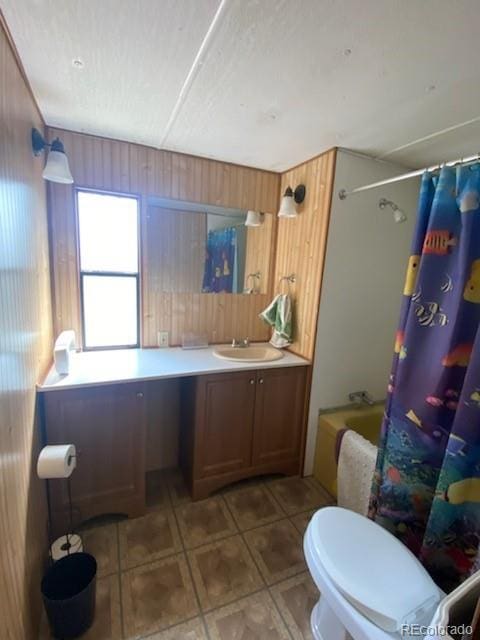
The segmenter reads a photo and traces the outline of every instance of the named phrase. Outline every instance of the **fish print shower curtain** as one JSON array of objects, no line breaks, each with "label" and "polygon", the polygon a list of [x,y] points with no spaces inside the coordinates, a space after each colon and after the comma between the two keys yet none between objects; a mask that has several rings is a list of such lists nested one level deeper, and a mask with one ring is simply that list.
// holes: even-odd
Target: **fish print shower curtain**
[{"label": "fish print shower curtain", "polygon": [[405,282],[399,327],[396,337],[394,357],[371,497],[369,516],[395,534],[418,556],[439,586],[449,592],[479,567],[478,554],[480,527],[480,212],[479,204],[480,164],[455,168],[443,167],[438,177],[425,173],[422,181],[416,227]]},{"label": "fish print shower curtain", "polygon": [[203,292],[222,292],[231,293],[233,289],[236,256],[237,240],[237,233],[234,227],[227,228],[208,231],[207,244],[207,249],[202,289]]}]

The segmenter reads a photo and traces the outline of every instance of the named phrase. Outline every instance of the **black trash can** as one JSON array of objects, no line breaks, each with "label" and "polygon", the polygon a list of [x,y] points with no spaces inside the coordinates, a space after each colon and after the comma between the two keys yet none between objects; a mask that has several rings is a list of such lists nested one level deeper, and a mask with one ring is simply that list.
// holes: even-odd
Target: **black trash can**
[{"label": "black trash can", "polygon": [[80,552],[63,557],[51,566],[42,579],[41,588],[44,604],[53,636],[59,640],[69,640],[78,637],[89,629],[94,620],[97,564],[95,558],[88,553]]}]

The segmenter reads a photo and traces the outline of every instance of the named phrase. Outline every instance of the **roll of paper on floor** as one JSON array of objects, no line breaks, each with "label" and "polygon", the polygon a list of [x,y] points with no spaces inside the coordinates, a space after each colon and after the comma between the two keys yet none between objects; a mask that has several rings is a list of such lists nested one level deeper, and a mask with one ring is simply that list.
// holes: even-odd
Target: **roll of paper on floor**
[{"label": "roll of paper on floor", "polygon": [[73,553],[82,552],[83,550],[83,546],[82,539],[76,534],[72,534],[68,536],[68,542],[67,540],[67,536],[62,536],[54,541],[51,547],[51,555],[53,560],[56,561],[65,556]]},{"label": "roll of paper on floor", "polygon": [[49,445],[43,448],[40,453],[37,464],[37,473],[39,477],[43,479],[65,478],[69,478],[76,466],[76,450],[74,444],[67,444],[65,445]]}]

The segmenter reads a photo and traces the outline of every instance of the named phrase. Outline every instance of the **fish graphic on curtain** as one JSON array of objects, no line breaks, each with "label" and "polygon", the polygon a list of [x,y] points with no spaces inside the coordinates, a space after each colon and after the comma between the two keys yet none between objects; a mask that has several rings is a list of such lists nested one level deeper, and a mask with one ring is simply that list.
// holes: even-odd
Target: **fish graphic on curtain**
[{"label": "fish graphic on curtain", "polygon": [[237,233],[235,227],[212,230],[208,232],[206,253],[203,282],[202,287],[202,292],[222,292],[231,293],[233,289],[237,243]]},{"label": "fish graphic on curtain", "polygon": [[425,172],[422,180],[417,220],[405,282],[399,327],[396,336],[393,361],[370,504],[369,516],[396,535],[418,556],[439,586],[448,592],[480,567],[478,556],[480,533],[480,330],[480,164],[455,168],[443,167],[438,177]]}]

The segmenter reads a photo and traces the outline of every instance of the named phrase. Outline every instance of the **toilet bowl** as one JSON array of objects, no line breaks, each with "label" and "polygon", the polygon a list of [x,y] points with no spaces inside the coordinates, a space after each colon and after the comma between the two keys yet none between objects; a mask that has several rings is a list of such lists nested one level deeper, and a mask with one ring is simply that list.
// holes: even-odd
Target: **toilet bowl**
[{"label": "toilet bowl", "polygon": [[304,552],[311,576],[322,594],[311,615],[311,627],[315,640],[402,640],[414,637],[418,640],[419,635],[409,635],[408,628],[418,624],[428,626],[444,594],[435,584],[417,558],[394,536],[374,522],[354,512],[338,507],[325,507],[315,514],[308,525],[304,539]]}]

